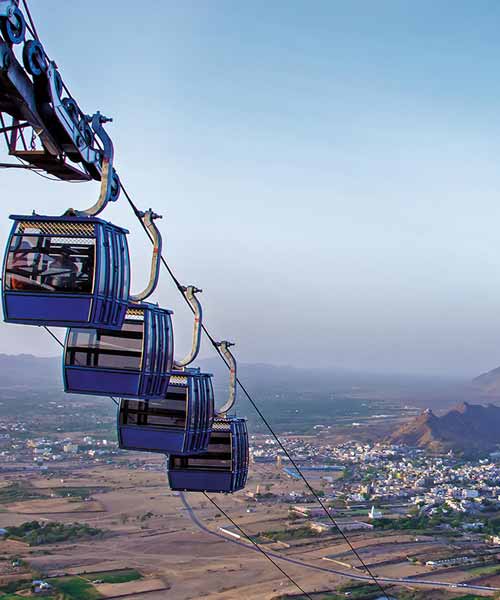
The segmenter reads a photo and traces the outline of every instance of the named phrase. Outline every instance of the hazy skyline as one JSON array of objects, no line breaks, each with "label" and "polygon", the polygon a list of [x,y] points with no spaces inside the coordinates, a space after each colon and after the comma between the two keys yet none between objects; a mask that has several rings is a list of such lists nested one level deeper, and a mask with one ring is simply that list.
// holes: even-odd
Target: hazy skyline
[{"label": "hazy skyline", "polygon": [[[370,370],[475,375],[500,365],[500,246],[498,231],[500,184],[500,84],[494,76],[500,59],[499,21],[500,3],[463,1],[299,2],[151,2],[147,13],[138,15],[136,3],[87,1],[85,12],[78,3],[32,1],[30,5],[43,43],[84,112],[99,110],[115,119],[108,129],[115,143],[117,170],[139,207],[162,212],[166,255],[183,283],[202,286],[206,321],[216,336],[237,341],[236,353],[242,360],[302,366],[336,366]],[[75,185],[51,182],[25,172],[2,171],[0,244],[3,251],[12,213],[61,214],[68,206],[85,207],[95,202],[97,184]],[[0,352],[55,355],[59,349],[42,329],[0,324]],[[123,197],[101,216],[130,228],[134,290],[141,287],[150,249]],[[155,299],[174,310],[179,356],[189,341],[189,316],[165,273]]]}]

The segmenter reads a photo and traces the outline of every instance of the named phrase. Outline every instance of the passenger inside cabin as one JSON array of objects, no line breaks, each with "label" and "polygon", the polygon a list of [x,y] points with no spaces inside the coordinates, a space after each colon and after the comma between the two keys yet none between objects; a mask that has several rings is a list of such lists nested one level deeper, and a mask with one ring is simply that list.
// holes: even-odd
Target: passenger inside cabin
[{"label": "passenger inside cabin", "polygon": [[29,239],[24,238],[19,247],[10,250],[8,257],[6,270],[7,276],[7,287],[14,290],[31,290],[38,287],[32,278],[34,257],[33,246]]},{"label": "passenger inside cabin", "polygon": [[65,248],[62,248],[62,253],[54,256],[44,256],[46,267],[44,271],[40,274],[42,278],[44,285],[54,290],[63,291],[68,290],[79,291],[78,281],[79,267],[76,263],[74,256],[70,256],[64,252]]},{"label": "passenger inside cabin", "polygon": [[6,271],[6,285],[8,289],[14,290],[52,292],[65,292],[88,293],[92,291],[94,252],[93,246],[77,246],[70,244],[51,244],[50,238],[33,238],[24,237],[17,247],[12,247],[9,253]]}]

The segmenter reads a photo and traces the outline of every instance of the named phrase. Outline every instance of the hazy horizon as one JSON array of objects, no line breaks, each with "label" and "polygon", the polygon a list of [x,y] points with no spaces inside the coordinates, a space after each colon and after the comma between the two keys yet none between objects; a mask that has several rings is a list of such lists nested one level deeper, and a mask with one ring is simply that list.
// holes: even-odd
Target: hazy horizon
[{"label": "hazy horizon", "polygon": [[[60,67],[62,76],[85,112],[99,110],[115,119],[107,128],[115,143],[117,169],[138,206],[162,212],[166,256],[182,283],[201,286],[207,325],[216,337],[237,341],[235,352],[241,361],[384,372],[473,377],[500,365],[500,279],[496,276],[500,263],[497,221],[500,184],[499,82],[493,77],[500,49],[497,27],[500,5],[446,1],[411,4],[386,0],[376,4],[319,1],[313,5],[297,2],[234,4],[226,0],[204,3],[167,1],[155,4],[154,21],[137,19],[136,5],[127,0],[119,5],[88,0],[85,12],[74,2],[32,3],[31,9],[47,51]],[[75,185],[48,181],[27,172],[2,171],[0,247],[3,253],[11,213],[61,214],[70,206],[85,208],[97,199],[97,184]],[[1,323],[0,352],[56,355],[58,346],[43,330]],[[101,215],[130,229],[134,290],[141,288],[150,248],[123,197]],[[153,299],[173,309],[179,356],[190,341],[190,316],[165,273]],[[211,348],[205,344],[202,355],[207,358]]]},{"label": "hazy horizon", "polygon": [[[241,367],[249,366],[256,367],[260,366],[275,369],[290,369],[299,371],[303,370],[308,372],[317,370],[322,373],[329,372],[355,376],[356,374],[367,376],[381,377],[408,378],[450,381],[465,382],[471,379],[466,376],[455,374],[448,375],[439,373],[435,373],[375,370],[369,370],[346,366],[340,367],[338,365],[324,366],[298,366],[287,363],[282,363],[255,361],[238,361],[238,365]],[[12,354],[4,352],[0,352],[0,357],[15,358],[26,356],[36,359],[50,360],[61,361],[61,356],[53,353],[45,355],[27,352]],[[200,355],[196,362],[200,364],[205,364],[209,362],[220,363],[224,372],[222,359],[217,354],[213,355]],[[485,373],[477,373],[474,378]]]}]

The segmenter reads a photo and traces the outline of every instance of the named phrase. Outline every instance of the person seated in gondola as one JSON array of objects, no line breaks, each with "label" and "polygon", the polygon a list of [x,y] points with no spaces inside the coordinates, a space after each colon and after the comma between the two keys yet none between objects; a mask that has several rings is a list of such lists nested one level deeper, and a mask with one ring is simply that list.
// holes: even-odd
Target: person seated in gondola
[{"label": "person seated in gondola", "polygon": [[75,258],[71,256],[62,248],[60,254],[48,256],[44,256],[46,267],[40,274],[45,286],[51,288],[55,291],[71,291],[76,292],[80,291],[79,278],[79,267],[75,262]]},{"label": "person seated in gondola", "polygon": [[6,279],[8,287],[13,290],[33,290],[39,288],[39,283],[32,277],[36,268],[34,264],[35,258],[34,251],[34,247],[29,240],[25,238],[20,245],[15,251],[9,254],[6,271],[7,277]]},{"label": "person seated in gondola", "polygon": [[63,291],[83,292],[88,291],[91,277],[91,261],[80,261],[72,254],[71,249],[63,246],[58,248],[59,252],[55,253],[53,248],[45,252],[43,248],[39,248],[24,238],[19,248],[9,255],[7,270],[10,289],[28,291],[35,291],[43,289],[47,291]]}]

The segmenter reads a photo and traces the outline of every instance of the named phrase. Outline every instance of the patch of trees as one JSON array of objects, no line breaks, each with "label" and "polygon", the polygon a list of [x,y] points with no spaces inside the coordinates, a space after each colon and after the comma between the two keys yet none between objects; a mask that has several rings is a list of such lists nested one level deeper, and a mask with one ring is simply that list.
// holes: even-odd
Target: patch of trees
[{"label": "patch of trees", "polygon": [[36,546],[80,539],[102,538],[106,532],[100,529],[91,527],[86,524],[80,523],[76,523],[66,524],[58,522],[50,522],[46,523],[37,521],[26,522],[19,526],[6,527],[7,536],[27,543],[31,546]]}]

